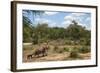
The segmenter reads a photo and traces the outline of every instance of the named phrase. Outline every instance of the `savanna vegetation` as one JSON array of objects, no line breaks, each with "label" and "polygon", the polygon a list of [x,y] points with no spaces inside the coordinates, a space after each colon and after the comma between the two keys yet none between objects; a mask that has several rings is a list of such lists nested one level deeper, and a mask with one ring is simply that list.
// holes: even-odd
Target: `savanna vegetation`
[{"label": "savanna vegetation", "polygon": [[[62,60],[67,60],[84,59],[88,59],[90,58],[90,54],[91,48],[90,50],[91,40],[91,31],[86,29],[86,28],[80,25],[78,25],[77,21],[73,20],[72,19],[72,23],[69,26],[65,28],[61,27],[50,27],[49,28],[48,23],[39,23],[35,26],[33,26],[34,24],[32,25],[31,21],[28,17],[24,16],[23,17],[23,43],[31,43],[31,45],[24,45],[23,48],[24,51],[23,56],[24,60],[23,60],[24,62],[33,61],[31,62],[38,61],[49,61],[53,60],[51,61]],[[47,43],[48,47],[49,48],[47,52],[49,54],[46,56],[37,58],[29,60],[26,60],[26,56],[29,54],[33,53],[35,49],[40,48],[43,43]],[[41,16],[41,13],[37,12],[34,13],[37,15],[36,13],[40,14]]]}]

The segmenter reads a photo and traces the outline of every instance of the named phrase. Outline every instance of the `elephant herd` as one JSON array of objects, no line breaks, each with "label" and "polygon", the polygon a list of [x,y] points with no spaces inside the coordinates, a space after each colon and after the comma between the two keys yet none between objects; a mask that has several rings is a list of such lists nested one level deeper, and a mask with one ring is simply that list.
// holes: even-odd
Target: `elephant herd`
[{"label": "elephant herd", "polygon": [[45,46],[41,46],[43,47],[38,48],[31,54],[27,55],[27,59],[32,59],[34,57],[38,57],[36,58],[47,56],[47,54],[48,46],[46,44]]}]

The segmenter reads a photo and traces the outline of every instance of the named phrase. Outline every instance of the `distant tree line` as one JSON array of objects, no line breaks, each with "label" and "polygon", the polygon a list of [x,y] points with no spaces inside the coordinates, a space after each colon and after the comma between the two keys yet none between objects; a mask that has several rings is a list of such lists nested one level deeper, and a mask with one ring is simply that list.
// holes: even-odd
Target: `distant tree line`
[{"label": "distant tree line", "polygon": [[23,42],[33,42],[33,44],[39,44],[37,43],[47,42],[51,40],[56,40],[60,39],[61,40],[65,40],[68,45],[70,41],[71,43],[71,41],[77,44],[77,43],[80,44],[86,45],[90,45],[91,39],[91,31],[86,29],[87,28],[80,26],[82,25],[78,25],[78,24],[74,19],[72,22],[69,26],[65,28],[61,27],[50,27],[49,28],[48,23],[38,23],[37,26],[30,25],[32,24],[30,20],[26,17],[23,16]]}]

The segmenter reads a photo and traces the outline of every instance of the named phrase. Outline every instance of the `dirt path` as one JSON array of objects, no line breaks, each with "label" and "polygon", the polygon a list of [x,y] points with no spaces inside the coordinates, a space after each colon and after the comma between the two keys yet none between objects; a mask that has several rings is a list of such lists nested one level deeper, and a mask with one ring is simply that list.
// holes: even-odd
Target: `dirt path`
[{"label": "dirt path", "polygon": [[[48,56],[36,58],[34,57],[31,59],[27,59],[27,56],[30,52],[26,51],[24,51],[24,53],[22,54],[24,54],[23,58],[23,62],[39,62],[52,61],[62,61],[67,60],[71,60],[73,59],[69,59],[69,53],[68,52],[60,53],[56,53],[48,54]],[[85,53],[87,54],[80,54],[80,56],[84,57],[80,59],[90,59],[90,53]],[[31,52],[32,53],[32,50]]]},{"label": "dirt path", "polygon": [[50,61],[59,61],[63,60],[69,56],[69,53],[58,54],[54,53],[56,54],[49,54],[48,56],[36,58],[34,57],[31,59],[27,59],[27,57],[25,55],[24,58],[23,62],[37,62]]}]

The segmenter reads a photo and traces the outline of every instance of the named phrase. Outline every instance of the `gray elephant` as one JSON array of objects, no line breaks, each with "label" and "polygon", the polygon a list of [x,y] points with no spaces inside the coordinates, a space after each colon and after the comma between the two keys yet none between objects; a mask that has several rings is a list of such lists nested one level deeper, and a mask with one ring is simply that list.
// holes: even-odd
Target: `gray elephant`
[{"label": "gray elephant", "polygon": [[48,46],[43,46],[37,49],[31,54],[27,55],[27,59],[32,59],[33,56],[39,58],[37,57],[42,57],[47,56],[47,54]]}]

